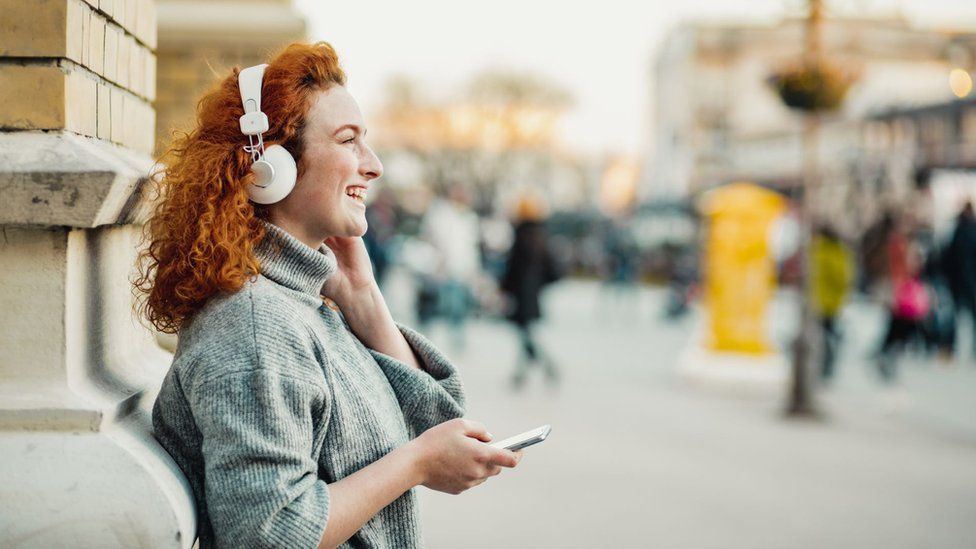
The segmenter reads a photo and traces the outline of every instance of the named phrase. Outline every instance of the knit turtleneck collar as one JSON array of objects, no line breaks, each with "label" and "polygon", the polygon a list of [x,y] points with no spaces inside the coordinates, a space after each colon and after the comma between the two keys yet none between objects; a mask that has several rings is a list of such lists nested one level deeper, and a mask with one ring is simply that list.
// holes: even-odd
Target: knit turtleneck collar
[{"label": "knit turtleneck collar", "polygon": [[286,287],[319,298],[323,284],[337,269],[337,261],[333,252],[323,244],[316,251],[279,227],[264,221],[266,234],[255,250],[256,255],[261,264],[261,271],[264,276]]}]

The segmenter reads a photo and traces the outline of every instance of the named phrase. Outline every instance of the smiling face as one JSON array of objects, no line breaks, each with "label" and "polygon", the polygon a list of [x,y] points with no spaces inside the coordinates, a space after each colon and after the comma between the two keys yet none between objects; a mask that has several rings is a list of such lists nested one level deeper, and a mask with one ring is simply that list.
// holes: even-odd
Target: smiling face
[{"label": "smiling face", "polygon": [[349,237],[361,236],[366,233],[365,196],[371,182],[382,175],[382,164],[364,139],[366,131],[362,115],[357,103],[343,86],[336,86],[315,95],[305,121],[302,137],[303,149],[299,166],[299,175],[294,190],[282,201],[269,207],[269,220],[314,249],[325,239],[332,236]]}]

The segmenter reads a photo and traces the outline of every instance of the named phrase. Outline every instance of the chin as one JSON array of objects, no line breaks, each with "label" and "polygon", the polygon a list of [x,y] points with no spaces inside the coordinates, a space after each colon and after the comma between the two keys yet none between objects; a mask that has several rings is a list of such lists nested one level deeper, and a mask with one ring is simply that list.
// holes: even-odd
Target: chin
[{"label": "chin", "polygon": [[366,233],[368,229],[368,225],[365,220],[352,231],[350,236],[363,237]]}]

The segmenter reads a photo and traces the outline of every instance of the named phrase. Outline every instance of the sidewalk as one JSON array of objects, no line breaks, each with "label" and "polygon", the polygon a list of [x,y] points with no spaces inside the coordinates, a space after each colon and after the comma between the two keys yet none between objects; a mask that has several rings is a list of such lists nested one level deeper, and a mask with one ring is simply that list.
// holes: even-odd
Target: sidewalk
[{"label": "sidewalk", "polygon": [[[705,393],[683,385],[673,372],[674,361],[690,332],[694,316],[670,325],[660,319],[663,292],[649,289],[611,304],[595,283],[564,282],[549,295],[550,320],[540,337],[563,367],[563,382],[556,391],[546,387],[537,375],[521,393],[513,393],[506,384],[517,352],[515,337],[504,324],[482,321],[470,323],[467,350],[452,354],[442,329],[430,333],[461,364],[469,396],[469,417],[486,423],[495,436],[504,437],[547,422],[554,427],[549,441],[528,450],[521,465],[458,497],[421,490],[426,540],[432,549],[497,547],[554,548],[596,547],[721,548],[953,548],[976,547],[976,431],[972,414],[976,396],[976,367],[939,370],[924,364],[905,365],[905,404],[887,405],[888,393],[877,388],[864,357],[871,344],[871,310],[855,306],[844,321],[853,325],[837,382],[821,399],[828,418],[821,423],[783,420],[779,396],[744,399]],[[789,305],[781,299],[775,308],[786,315]],[[776,324],[785,336],[786,320]]]}]

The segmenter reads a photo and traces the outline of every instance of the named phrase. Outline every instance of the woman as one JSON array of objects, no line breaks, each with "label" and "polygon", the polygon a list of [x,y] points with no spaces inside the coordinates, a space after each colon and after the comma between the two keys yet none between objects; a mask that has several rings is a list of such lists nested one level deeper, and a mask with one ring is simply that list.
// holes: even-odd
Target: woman
[{"label": "woman", "polygon": [[358,106],[344,86],[345,78],[331,45],[291,45],[267,66],[257,86],[257,107],[270,121],[262,141],[283,146],[298,163],[294,189],[279,201],[265,206],[249,202],[251,184],[261,175],[250,169],[259,152],[242,132],[244,116],[237,70],[199,101],[196,129],[181,137],[164,159],[160,201],[146,228],[148,241],[137,285],[143,293],[143,312],[158,329],[179,334],[179,345],[152,412],[155,435],[186,474],[196,498],[201,547],[415,547],[421,545],[415,485],[457,494],[518,463],[521,455],[484,444],[492,438],[480,424],[463,420],[463,392],[457,371],[439,351],[417,333],[395,324],[375,281],[361,236],[367,231],[363,195],[382,173],[382,165],[365,141],[366,130]]},{"label": "woman", "polygon": [[543,288],[560,278],[560,273],[548,243],[548,234],[544,225],[544,208],[540,201],[529,194],[521,198],[517,207],[514,238],[500,286],[511,298],[512,308],[508,316],[518,329],[522,348],[512,380],[512,387],[519,390],[525,383],[529,367],[540,361],[549,382],[553,384],[558,381],[559,375],[553,360],[535,341],[533,326],[542,316],[540,297]]}]

